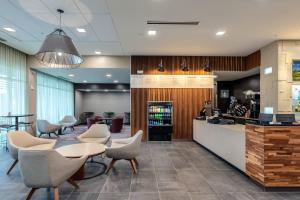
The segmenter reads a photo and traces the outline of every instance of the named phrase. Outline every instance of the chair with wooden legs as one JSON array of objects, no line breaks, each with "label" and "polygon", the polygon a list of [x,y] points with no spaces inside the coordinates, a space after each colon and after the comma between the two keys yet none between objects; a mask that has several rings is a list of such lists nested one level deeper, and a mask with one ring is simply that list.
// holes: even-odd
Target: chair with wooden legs
[{"label": "chair with wooden legs", "polygon": [[83,166],[87,159],[87,155],[80,158],[69,159],[64,157],[55,150],[39,150],[21,149],[19,152],[20,169],[22,178],[24,183],[27,187],[32,188],[27,196],[26,200],[30,200],[36,190],[40,188],[54,188],[54,200],[59,200],[59,192],[58,188],[63,182],[67,181],[75,187],[76,189],[80,187],[73,181],[71,177]]},{"label": "chair with wooden legs", "polygon": [[116,139],[112,140],[111,148],[110,146],[106,150],[106,156],[112,159],[106,172],[107,173],[111,170],[114,165],[116,161],[124,159],[124,160],[128,160],[131,164],[134,173],[136,174],[137,172],[138,163],[136,159],[139,153],[140,146],[142,138],[143,132],[142,130],[139,130],[133,137],[124,139]]},{"label": "chair with wooden legs", "polygon": [[8,175],[18,162],[18,155],[19,149],[24,148],[32,148],[42,150],[51,149],[55,146],[56,142],[56,140],[50,139],[37,138],[28,133],[24,131],[10,131],[7,135],[7,143],[9,152],[14,161],[13,163],[7,172]]}]

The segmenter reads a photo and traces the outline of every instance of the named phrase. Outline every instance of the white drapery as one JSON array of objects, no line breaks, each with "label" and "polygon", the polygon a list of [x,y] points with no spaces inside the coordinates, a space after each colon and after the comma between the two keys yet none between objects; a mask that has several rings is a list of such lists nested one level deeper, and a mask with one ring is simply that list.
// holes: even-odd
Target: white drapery
[{"label": "white drapery", "polygon": [[37,119],[45,119],[52,123],[57,123],[66,115],[74,115],[74,91],[73,84],[64,80],[38,72],[37,73]]},{"label": "white drapery", "polygon": [[0,115],[7,115],[8,113],[15,114],[25,114],[27,110],[26,80],[26,55],[19,51],[0,43],[0,104],[1,108],[0,111]]}]

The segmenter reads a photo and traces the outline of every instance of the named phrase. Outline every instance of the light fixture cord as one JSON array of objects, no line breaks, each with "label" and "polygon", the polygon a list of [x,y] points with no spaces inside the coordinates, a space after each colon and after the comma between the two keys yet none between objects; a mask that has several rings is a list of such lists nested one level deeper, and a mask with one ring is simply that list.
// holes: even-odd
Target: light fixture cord
[{"label": "light fixture cord", "polygon": [[60,30],[62,30],[61,25],[61,11],[60,13],[60,23],[59,21],[60,25]]}]

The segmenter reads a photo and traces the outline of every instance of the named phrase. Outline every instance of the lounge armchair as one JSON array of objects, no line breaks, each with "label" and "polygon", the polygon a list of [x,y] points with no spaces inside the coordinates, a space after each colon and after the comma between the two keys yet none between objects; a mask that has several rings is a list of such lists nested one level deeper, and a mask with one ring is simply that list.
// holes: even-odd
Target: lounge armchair
[{"label": "lounge armchair", "polygon": [[86,156],[79,158],[74,158],[70,159],[64,157],[55,150],[30,150],[22,149],[19,153],[20,169],[22,178],[24,183],[27,187],[32,188],[26,199],[30,200],[35,191],[40,188],[54,188],[54,200],[59,200],[59,194],[58,187],[66,180],[76,188],[79,188],[77,184],[70,177],[75,174],[84,164],[88,156]]},{"label": "lounge armchair", "polygon": [[10,131],[7,135],[7,141],[9,152],[14,161],[13,163],[7,172],[8,175],[18,162],[18,155],[19,149],[29,148],[33,149],[41,149],[39,150],[51,149],[55,146],[56,140],[39,138],[35,137],[28,133],[24,131]]},{"label": "lounge armchair", "polygon": [[80,142],[89,143],[93,143],[106,144],[109,140],[111,134],[110,133],[106,124],[93,124],[88,130],[77,137],[77,138]]},{"label": "lounge armchair", "polygon": [[40,133],[39,137],[44,134],[48,134],[50,139],[51,135],[51,133],[55,134],[58,138],[60,136],[55,132],[62,128],[62,126],[61,125],[51,124],[46,120],[37,120],[37,124],[38,130]]},{"label": "lounge armchair", "polygon": [[75,117],[70,115],[65,116],[60,122],[59,120],[59,124],[63,127],[63,131],[64,131],[68,128],[69,128],[74,131],[74,125],[75,125],[77,121]]},{"label": "lounge armchair", "polygon": [[134,173],[137,173],[138,161],[137,163],[136,157],[138,156],[141,142],[143,133],[143,131],[139,130],[133,137],[124,139],[116,139],[112,140],[111,148],[110,146],[106,150],[106,156],[113,159],[112,160],[108,168],[107,169],[106,173],[108,173],[112,168],[116,161],[123,159],[130,161],[132,168]]}]

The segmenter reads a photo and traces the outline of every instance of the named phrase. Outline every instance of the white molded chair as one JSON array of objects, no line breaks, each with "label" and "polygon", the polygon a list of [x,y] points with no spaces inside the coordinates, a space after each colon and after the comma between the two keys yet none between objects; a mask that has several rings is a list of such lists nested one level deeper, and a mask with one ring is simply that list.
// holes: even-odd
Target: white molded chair
[{"label": "white molded chair", "polygon": [[130,161],[132,168],[134,173],[137,173],[138,161],[137,163],[136,157],[138,156],[141,142],[142,138],[143,132],[142,130],[139,130],[133,137],[124,139],[113,139],[112,142],[111,147],[106,148],[106,156],[110,158],[112,158],[112,160],[106,172],[107,174],[111,169],[116,161],[123,159]]},{"label": "white molded chair", "polygon": [[80,142],[89,143],[94,143],[105,144],[109,141],[111,133],[110,132],[107,125],[105,124],[93,124],[88,130],[77,137],[77,138]]},{"label": "white molded chair", "polygon": [[49,149],[53,149],[56,143],[56,140],[39,138],[35,137],[28,133],[24,131],[10,131],[7,135],[7,141],[9,152],[12,158],[15,160],[7,172],[8,175],[14,167],[18,162],[18,153],[20,149],[25,148],[38,149],[42,150]]},{"label": "white molded chair", "polygon": [[74,116],[68,115],[66,115],[60,122],[59,120],[59,124],[63,126],[64,127],[64,131],[65,130],[68,128],[72,129],[74,132],[74,125],[76,124],[77,120]]},{"label": "white molded chair", "polygon": [[22,178],[24,183],[27,187],[32,188],[30,192],[27,197],[27,200],[31,199],[32,196],[36,189],[43,188],[54,188],[54,199],[59,200],[59,194],[58,189],[59,185],[65,181],[67,181],[75,187],[78,188],[78,186],[71,178],[72,174],[73,175],[83,166],[87,159],[87,156],[79,158],[70,159],[64,157],[55,150],[30,150],[22,149],[19,153],[20,169]]},{"label": "white molded chair", "polygon": [[38,130],[40,133],[39,137],[44,134],[48,134],[50,139],[51,135],[51,133],[55,134],[58,138],[60,136],[55,132],[62,128],[62,126],[61,125],[51,124],[46,120],[37,120],[37,126]]}]

